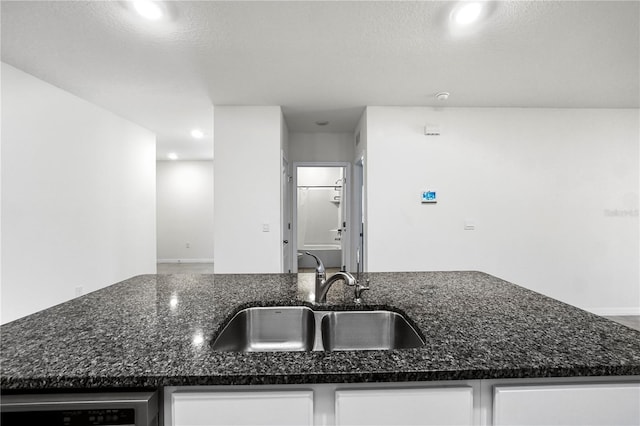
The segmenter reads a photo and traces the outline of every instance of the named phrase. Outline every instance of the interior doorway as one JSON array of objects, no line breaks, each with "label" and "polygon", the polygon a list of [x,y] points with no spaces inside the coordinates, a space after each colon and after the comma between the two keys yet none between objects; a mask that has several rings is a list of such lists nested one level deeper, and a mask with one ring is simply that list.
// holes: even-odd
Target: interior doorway
[{"label": "interior doorway", "polygon": [[291,242],[292,238],[291,203],[290,199],[292,190],[292,177],[289,173],[289,164],[283,152],[282,154],[281,175],[282,194],[281,203],[282,219],[282,273],[291,273],[293,269],[292,260],[292,255]]},{"label": "interior doorway", "polygon": [[365,180],[364,175],[365,161],[364,154],[355,162],[353,174],[353,180],[352,184],[353,194],[352,237],[353,244],[352,265],[355,265],[355,270],[358,276],[363,272],[367,271],[366,266],[365,237],[366,239],[366,213],[364,208],[365,204]]},{"label": "interior doorway", "polygon": [[312,257],[303,255],[307,251],[319,257],[328,269],[350,270],[351,265],[350,246],[351,234],[350,221],[350,195],[351,165],[347,163],[295,163],[293,173],[294,180],[293,197],[293,237],[295,253],[294,259],[295,273],[301,268],[315,268],[315,262]]}]

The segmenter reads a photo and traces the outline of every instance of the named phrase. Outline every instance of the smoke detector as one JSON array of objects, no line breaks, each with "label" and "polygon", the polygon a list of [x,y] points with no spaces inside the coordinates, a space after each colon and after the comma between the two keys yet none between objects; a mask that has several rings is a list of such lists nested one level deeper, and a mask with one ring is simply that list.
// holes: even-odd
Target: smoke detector
[{"label": "smoke detector", "polygon": [[449,98],[450,94],[449,92],[440,92],[435,95],[435,96],[438,101],[445,101]]}]

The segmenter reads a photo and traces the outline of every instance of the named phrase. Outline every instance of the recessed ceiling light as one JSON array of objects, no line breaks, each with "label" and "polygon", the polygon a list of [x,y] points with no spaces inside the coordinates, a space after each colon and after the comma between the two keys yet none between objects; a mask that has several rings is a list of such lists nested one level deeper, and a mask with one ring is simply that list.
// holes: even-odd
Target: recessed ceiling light
[{"label": "recessed ceiling light", "polygon": [[143,17],[150,20],[158,20],[163,17],[163,9],[157,1],[149,0],[134,0],[133,5],[134,9]]},{"label": "recessed ceiling light", "polygon": [[325,121],[327,120],[323,121],[316,121],[315,124],[319,126],[325,126],[329,124],[329,121]]},{"label": "recessed ceiling light", "polygon": [[445,101],[449,98],[450,94],[449,92],[440,92],[435,95],[435,97],[440,101]]},{"label": "recessed ceiling light", "polygon": [[483,10],[483,6],[481,2],[463,2],[458,5],[453,11],[451,16],[454,22],[458,25],[462,26],[466,26],[471,24],[477,21],[481,18]]},{"label": "recessed ceiling light", "polygon": [[201,139],[204,137],[204,133],[202,130],[198,129],[193,129],[191,132],[191,136],[196,139]]},{"label": "recessed ceiling light", "polygon": [[172,152],[173,153],[170,153],[166,156],[171,160],[177,160],[178,158],[177,154]]}]

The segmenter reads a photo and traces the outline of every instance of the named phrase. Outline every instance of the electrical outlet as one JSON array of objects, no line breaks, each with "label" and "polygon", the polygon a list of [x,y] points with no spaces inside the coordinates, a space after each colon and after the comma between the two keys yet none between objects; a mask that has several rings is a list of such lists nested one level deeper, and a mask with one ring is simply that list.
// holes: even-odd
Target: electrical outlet
[{"label": "electrical outlet", "polygon": [[83,295],[84,291],[83,286],[78,286],[76,287],[75,288],[75,296],[78,297]]}]

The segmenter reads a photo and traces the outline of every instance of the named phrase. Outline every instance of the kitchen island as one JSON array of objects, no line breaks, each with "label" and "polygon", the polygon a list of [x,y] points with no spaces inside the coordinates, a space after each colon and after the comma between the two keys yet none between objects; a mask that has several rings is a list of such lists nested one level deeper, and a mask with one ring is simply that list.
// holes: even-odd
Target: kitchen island
[{"label": "kitchen island", "polygon": [[387,351],[233,352],[215,352],[209,346],[225,323],[243,307],[276,305],[308,305],[314,274],[180,275],[142,275],[122,282],[2,326],[2,371],[0,384],[4,394],[33,391],[162,389],[166,387],[199,386],[350,384],[366,383],[453,382],[480,380],[603,377],[640,383],[640,332],[481,272],[367,273],[371,290],[364,293],[364,305],[357,307],[352,303],[353,293],[339,282],[329,292],[327,305],[319,309],[370,309],[389,308],[405,314],[424,337],[426,344],[419,348]]}]

